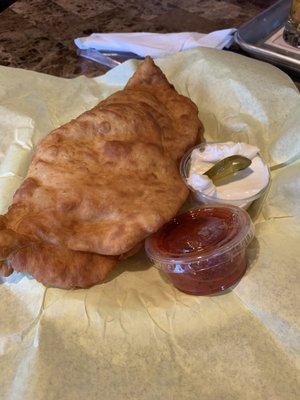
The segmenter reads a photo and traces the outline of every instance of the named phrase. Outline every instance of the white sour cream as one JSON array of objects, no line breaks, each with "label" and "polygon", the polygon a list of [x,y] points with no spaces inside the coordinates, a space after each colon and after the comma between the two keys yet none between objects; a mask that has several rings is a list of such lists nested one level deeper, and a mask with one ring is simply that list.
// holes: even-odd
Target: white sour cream
[{"label": "white sour cream", "polygon": [[[264,189],[268,185],[269,179],[269,172],[267,166],[258,154],[259,150],[257,147],[244,143],[225,142],[227,143],[209,143],[205,145],[204,149],[194,149],[191,154],[189,175],[187,181],[188,185],[196,191],[212,198],[220,200],[239,202],[243,208],[249,205],[246,200],[256,195]],[[231,155],[241,155],[251,159],[252,161],[251,165],[244,170],[237,172],[234,176],[223,181],[221,185],[215,186],[213,183],[204,173],[209,169],[217,162]]]}]

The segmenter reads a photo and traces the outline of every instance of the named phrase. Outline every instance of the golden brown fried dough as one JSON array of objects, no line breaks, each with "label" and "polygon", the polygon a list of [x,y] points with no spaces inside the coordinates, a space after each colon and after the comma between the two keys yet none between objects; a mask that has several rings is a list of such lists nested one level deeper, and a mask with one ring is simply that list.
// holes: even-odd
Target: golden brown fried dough
[{"label": "golden brown fried dough", "polygon": [[[27,177],[15,195],[13,203],[5,217],[0,220],[0,255],[2,251],[2,269],[7,274],[9,269],[30,273],[46,285],[68,288],[75,287],[87,287],[102,281],[124,253],[131,254],[132,249],[176,214],[188,195],[188,191],[180,176],[178,169],[178,160],[187,149],[195,144],[198,135],[202,133],[202,127],[197,116],[197,107],[187,98],[178,94],[150,58],[146,58],[124,89],[114,94],[77,118],[54,131],[41,141],[33,158]],[[6,230],[13,233],[7,246]]]},{"label": "golden brown fried dough", "polygon": [[109,272],[114,268],[117,263],[117,259],[112,257],[103,256],[93,253],[73,251],[61,246],[54,246],[45,242],[35,242],[26,247],[22,248],[9,258],[8,266],[13,266],[13,269],[19,272],[25,272],[29,273],[39,281],[47,286],[52,286],[65,289],[76,288],[86,288],[104,281]]}]

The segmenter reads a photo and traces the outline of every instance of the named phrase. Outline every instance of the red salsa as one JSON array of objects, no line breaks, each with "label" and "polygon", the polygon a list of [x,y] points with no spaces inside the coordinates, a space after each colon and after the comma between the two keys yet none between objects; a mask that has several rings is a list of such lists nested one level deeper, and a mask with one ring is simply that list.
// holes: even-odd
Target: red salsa
[{"label": "red salsa", "polygon": [[246,271],[246,248],[253,237],[253,228],[250,218],[246,212],[238,207],[225,205],[207,206],[192,210],[175,218],[146,240],[146,249],[149,256],[163,272],[167,274],[175,287],[182,291],[190,294],[205,295],[223,291],[238,281]]}]

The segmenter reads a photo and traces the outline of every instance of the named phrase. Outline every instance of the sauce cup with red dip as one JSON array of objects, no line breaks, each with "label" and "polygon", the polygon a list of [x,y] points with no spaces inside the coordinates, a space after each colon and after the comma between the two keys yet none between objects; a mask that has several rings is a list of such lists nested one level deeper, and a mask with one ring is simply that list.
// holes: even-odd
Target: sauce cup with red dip
[{"label": "sauce cup with red dip", "polygon": [[186,293],[194,295],[207,295],[223,291],[235,284],[244,274],[247,268],[246,249],[254,236],[254,227],[247,212],[235,205],[217,205],[203,206],[189,211],[176,217],[147,239],[145,243],[146,252],[158,268],[165,273],[176,288]]}]

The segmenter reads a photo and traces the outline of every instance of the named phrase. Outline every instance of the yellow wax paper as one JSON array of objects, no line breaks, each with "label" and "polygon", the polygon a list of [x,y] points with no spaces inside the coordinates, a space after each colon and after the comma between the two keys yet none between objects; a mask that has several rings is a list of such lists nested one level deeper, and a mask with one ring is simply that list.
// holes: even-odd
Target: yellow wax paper
[{"label": "yellow wax paper", "polygon": [[[241,140],[258,146],[266,159],[273,168],[271,189],[261,215],[256,224],[256,237],[249,247],[249,268],[242,280],[232,289],[221,295],[202,297],[190,296],[175,290],[147,259],[143,251],[122,263],[107,283],[85,290],[67,291],[45,287],[30,277],[16,273],[0,281],[0,400],[75,400],[79,399],[126,400],[298,400],[300,391],[299,370],[299,342],[300,170],[300,97],[297,89],[289,77],[273,66],[232,53],[204,48],[182,53],[156,61],[179,92],[190,97],[198,106],[208,140]],[[24,178],[36,144],[48,132],[75,117],[123,86],[136,68],[137,61],[129,61],[100,77],[92,79],[84,77],[68,80],[19,69],[0,67],[0,212],[5,213],[13,194]]]}]

